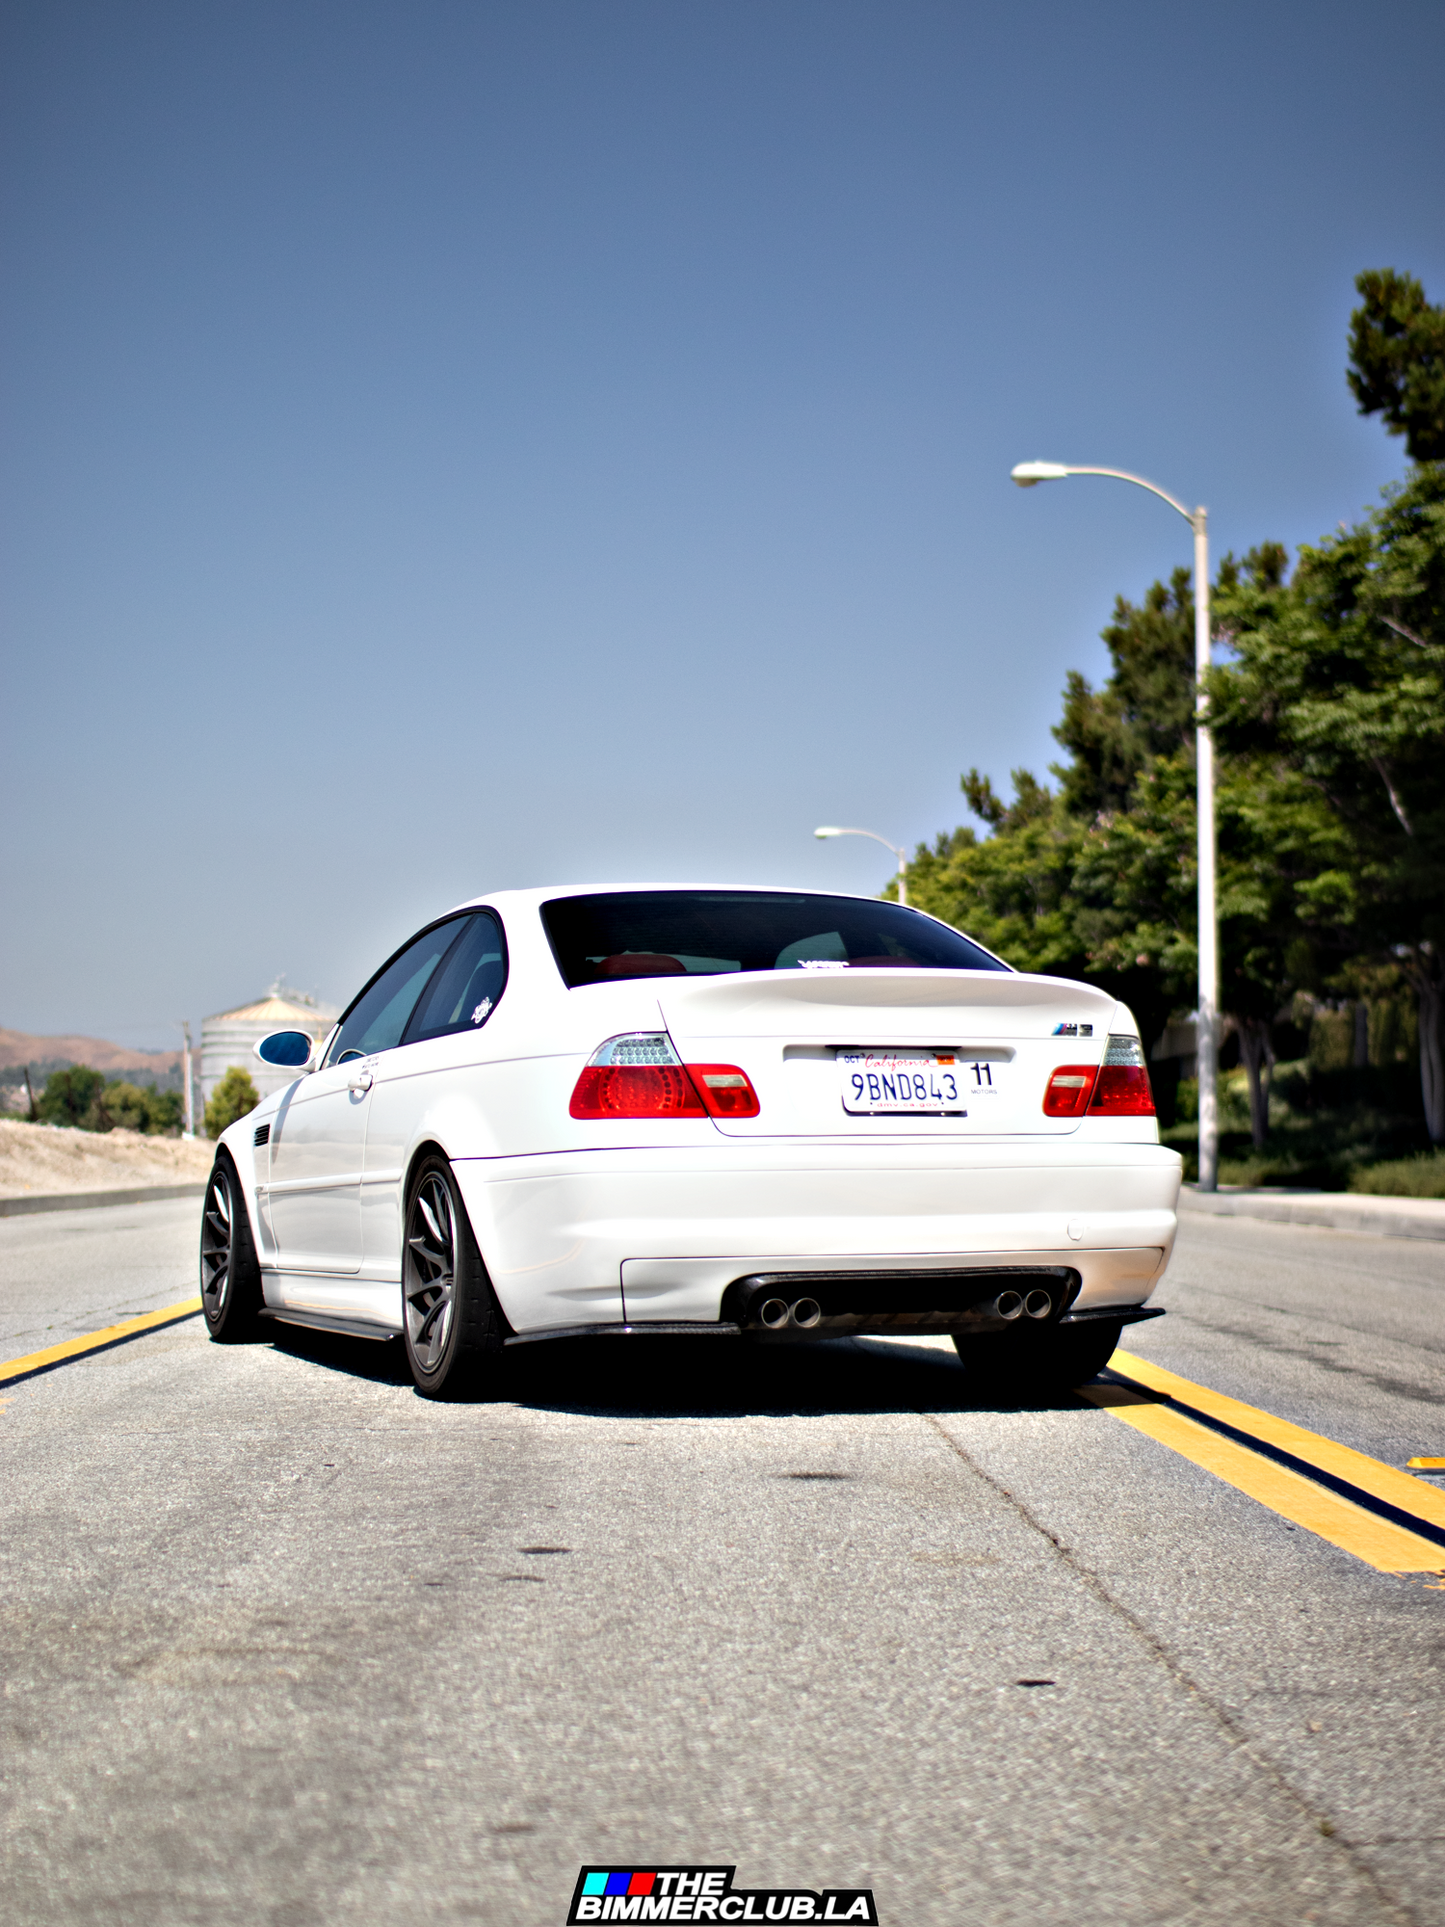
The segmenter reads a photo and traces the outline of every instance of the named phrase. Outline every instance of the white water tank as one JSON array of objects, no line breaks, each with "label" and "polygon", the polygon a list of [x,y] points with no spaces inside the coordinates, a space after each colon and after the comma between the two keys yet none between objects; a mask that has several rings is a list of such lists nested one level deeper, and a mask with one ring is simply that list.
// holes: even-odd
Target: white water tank
[{"label": "white water tank", "polygon": [[247,1070],[261,1098],[293,1082],[296,1072],[266,1066],[254,1055],[254,1047],[266,1034],[283,1029],[303,1030],[317,1040],[326,1035],[339,1012],[303,994],[283,988],[279,982],[259,1001],[205,1018],[201,1026],[200,1077],[202,1111],[228,1069],[237,1065]]}]

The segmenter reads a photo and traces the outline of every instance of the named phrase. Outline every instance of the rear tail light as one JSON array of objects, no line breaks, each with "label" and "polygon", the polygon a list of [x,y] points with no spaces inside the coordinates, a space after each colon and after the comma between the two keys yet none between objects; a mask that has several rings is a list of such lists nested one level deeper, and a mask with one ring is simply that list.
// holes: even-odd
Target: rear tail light
[{"label": "rear tail light", "polygon": [[666,1033],[636,1033],[612,1037],[596,1050],[578,1078],[569,1107],[571,1117],[579,1119],[749,1117],[759,1115],[758,1099],[745,1073],[735,1066],[720,1064],[683,1066]]},{"label": "rear tail light", "polygon": [[595,1051],[579,1077],[569,1105],[571,1117],[580,1119],[686,1117],[702,1118],[707,1114],[697,1090],[665,1033],[626,1034],[609,1039]]},{"label": "rear tail light", "polygon": [[760,1106],[755,1092],[746,1074],[736,1066],[720,1064],[700,1064],[686,1066],[708,1112],[717,1117],[753,1117],[759,1114]]},{"label": "rear tail light", "polygon": [[1152,1116],[1156,1114],[1142,1048],[1136,1036],[1109,1035],[1102,1066],[1072,1064],[1060,1066],[1052,1073],[1045,1091],[1043,1107],[1044,1115],[1061,1118],[1091,1116]]},{"label": "rear tail light", "polygon": [[1156,1112],[1142,1048],[1138,1038],[1127,1035],[1110,1035],[1090,1108],[1091,1114],[1110,1116],[1154,1116]]},{"label": "rear tail light", "polygon": [[1043,1109],[1045,1115],[1053,1117],[1077,1117],[1083,1115],[1089,1103],[1098,1071],[1097,1066],[1074,1064],[1059,1066],[1051,1076],[1044,1096]]}]

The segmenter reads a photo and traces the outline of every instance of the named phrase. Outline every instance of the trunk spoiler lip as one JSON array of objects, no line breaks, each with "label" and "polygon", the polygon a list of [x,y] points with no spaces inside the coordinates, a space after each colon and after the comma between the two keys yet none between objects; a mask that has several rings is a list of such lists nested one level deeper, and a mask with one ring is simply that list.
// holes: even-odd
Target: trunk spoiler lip
[{"label": "trunk spoiler lip", "polygon": [[764,1006],[867,1011],[885,1010],[1052,1009],[1067,1017],[1088,1016],[1106,1023],[1120,1006],[1114,995],[1081,981],[1019,972],[959,971],[919,968],[870,971],[731,973],[691,977],[672,976],[649,980],[669,1023],[684,1012]]}]

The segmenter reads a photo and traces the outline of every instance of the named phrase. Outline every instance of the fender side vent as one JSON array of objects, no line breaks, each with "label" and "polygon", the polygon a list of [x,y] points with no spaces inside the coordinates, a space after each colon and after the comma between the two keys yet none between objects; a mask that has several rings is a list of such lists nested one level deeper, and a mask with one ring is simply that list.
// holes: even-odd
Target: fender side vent
[{"label": "fender side vent", "polygon": [[266,1123],[255,1128],[253,1138],[254,1148],[260,1148],[269,1144],[270,1124]]}]

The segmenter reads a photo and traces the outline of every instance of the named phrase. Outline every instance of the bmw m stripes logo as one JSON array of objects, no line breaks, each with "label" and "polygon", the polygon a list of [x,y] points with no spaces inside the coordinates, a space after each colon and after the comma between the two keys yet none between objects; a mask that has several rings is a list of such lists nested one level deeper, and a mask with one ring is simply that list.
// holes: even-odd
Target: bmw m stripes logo
[{"label": "bmw m stripes logo", "polygon": [[871,1889],[735,1889],[732,1884],[735,1867],[676,1867],[647,1869],[584,1867],[580,1872],[567,1923],[618,1921],[765,1922],[879,1922]]}]

